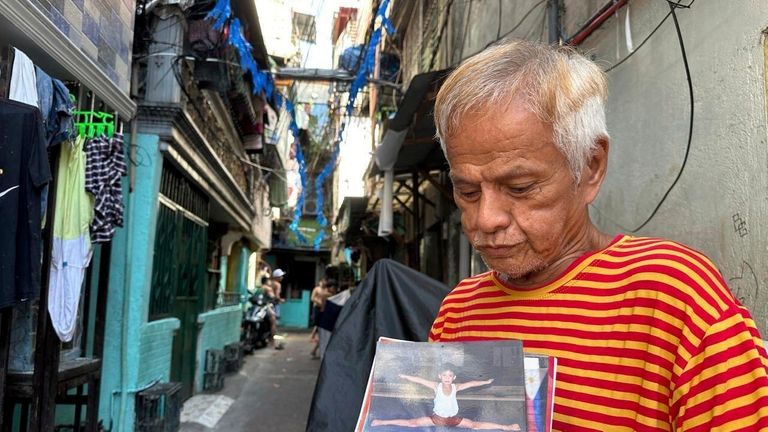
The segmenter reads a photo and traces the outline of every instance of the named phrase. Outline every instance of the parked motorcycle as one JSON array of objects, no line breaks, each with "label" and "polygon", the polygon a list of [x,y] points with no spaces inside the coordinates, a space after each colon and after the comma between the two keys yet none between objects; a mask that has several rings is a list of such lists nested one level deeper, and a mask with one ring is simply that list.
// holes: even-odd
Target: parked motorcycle
[{"label": "parked motorcycle", "polygon": [[271,337],[273,337],[269,315],[274,313],[274,305],[270,298],[262,294],[255,294],[249,300],[251,305],[245,314],[242,324],[242,329],[241,336],[244,351],[249,354],[258,348],[265,347],[268,343]]}]

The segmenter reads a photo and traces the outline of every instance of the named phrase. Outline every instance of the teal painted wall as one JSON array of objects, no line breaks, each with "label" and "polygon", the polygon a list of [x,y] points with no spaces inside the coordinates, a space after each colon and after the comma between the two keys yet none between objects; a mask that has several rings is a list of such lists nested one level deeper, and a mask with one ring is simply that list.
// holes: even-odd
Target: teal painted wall
[{"label": "teal painted wall", "polygon": [[138,383],[142,386],[155,381],[161,381],[166,382],[170,380],[171,359],[172,353],[174,332],[180,327],[180,320],[176,318],[170,318],[149,322],[143,325],[141,331],[141,339],[139,345],[139,366]]},{"label": "teal painted wall", "polygon": [[277,324],[283,326],[301,328],[305,328],[309,327],[310,291],[306,290],[302,290],[302,295],[301,299],[289,299],[280,305],[280,312],[281,317]]},{"label": "teal painted wall", "polygon": [[242,308],[238,305],[215,309],[198,315],[198,322],[201,326],[197,343],[197,354],[195,383],[194,388],[197,393],[203,390],[203,380],[205,368],[205,358],[207,349],[223,349],[224,346],[230,343],[239,341],[240,337],[240,325],[242,317]]},{"label": "teal painted wall", "polygon": [[126,135],[126,144],[137,144],[142,163],[137,166],[129,164],[129,169],[135,173],[136,182],[134,192],[128,193],[128,177],[124,178],[125,228],[118,230],[112,242],[112,246],[107,309],[99,417],[107,427],[111,426],[113,431],[130,431],[134,429],[134,413],[135,392],[148,385],[156,377],[140,372],[142,361],[142,351],[149,353],[155,337],[162,338],[161,331],[156,327],[165,326],[165,333],[171,332],[171,323],[147,324],[154,242],[157,220],[159,187],[162,169],[162,156],[158,148],[159,138],[155,135],[139,134],[134,142]]}]

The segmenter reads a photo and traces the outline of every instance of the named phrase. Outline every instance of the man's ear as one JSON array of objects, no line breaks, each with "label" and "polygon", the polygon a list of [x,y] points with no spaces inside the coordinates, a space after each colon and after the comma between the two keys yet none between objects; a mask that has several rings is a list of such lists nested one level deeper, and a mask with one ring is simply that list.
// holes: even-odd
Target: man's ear
[{"label": "man's ear", "polygon": [[582,174],[580,186],[585,195],[586,204],[592,203],[596,198],[607,171],[609,144],[608,137],[602,136],[596,140],[596,147],[589,159],[585,168]]}]

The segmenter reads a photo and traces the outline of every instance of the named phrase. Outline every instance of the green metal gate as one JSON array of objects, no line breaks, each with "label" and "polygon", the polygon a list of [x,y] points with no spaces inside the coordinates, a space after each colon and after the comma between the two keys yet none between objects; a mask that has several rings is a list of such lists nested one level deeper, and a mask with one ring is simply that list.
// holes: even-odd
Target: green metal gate
[{"label": "green metal gate", "polygon": [[195,373],[196,343],[198,334],[197,315],[202,312],[206,278],[207,242],[207,221],[208,199],[173,168],[165,163],[161,187],[161,193],[154,253],[152,283],[150,296],[149,321],[176,316],[180,321],[180,328],[174,338],[171,365],[171,380],[182,384],[181,396],[182,401],[192,395]]}]

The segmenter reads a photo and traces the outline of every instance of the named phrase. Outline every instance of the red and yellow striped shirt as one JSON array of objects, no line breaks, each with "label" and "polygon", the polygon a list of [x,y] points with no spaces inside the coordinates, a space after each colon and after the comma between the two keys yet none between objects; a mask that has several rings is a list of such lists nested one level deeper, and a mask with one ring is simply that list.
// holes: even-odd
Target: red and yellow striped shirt
[{"label": "red and yellow striped shirt", "polygon": [[492,271],[464,280],[445,298],[429,335],[430,341],[463,341],[502,338],[521,339],[527,351],[558,357],[553,429],[561,431],[745,431],[768,430],[768,361],[760,336],[748,311],[732,295],[714,264],[700,253],[680,244],[660,239],[618,236],[606,249],[580,257],[553,282],[541,287],[522,290],[506,285]]}]

